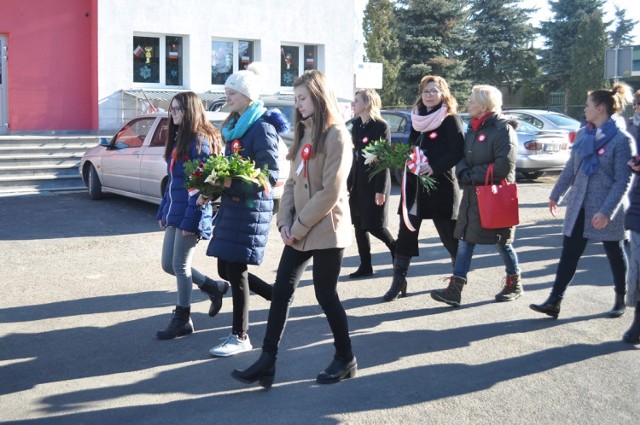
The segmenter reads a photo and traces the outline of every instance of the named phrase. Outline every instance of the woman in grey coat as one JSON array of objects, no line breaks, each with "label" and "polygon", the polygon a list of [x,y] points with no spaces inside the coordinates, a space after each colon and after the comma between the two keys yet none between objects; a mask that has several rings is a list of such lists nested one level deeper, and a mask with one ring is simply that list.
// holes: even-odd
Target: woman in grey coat
[{"label": "woman in grey coat", "polygon": [[626,165],[636,148],[632,137],[617,126],[612,116],[624,110],[631,93],[628,86],[617,82],[611,90],[596,90],[590,93],[586,101],[585,114],[588,124],[579,131],[568,162],[551,192],[549,203],[550,213],[555,216],[558,202],[563,195],[567,208],[563,225],[563,246],[554,284],[550,296],[543,304],[530,304],[532,310],[557,318],[565,291],[573,278],[580,258],[586,247],[588,240],[602,241],[613,274],[615,290],[615,301],[613,309],[609,313],[609,317],[621,317],[625,311],[625,304],[627,260],[623,245],[625,234],[624,228],[625,202],[631,181],[631,169]]}]

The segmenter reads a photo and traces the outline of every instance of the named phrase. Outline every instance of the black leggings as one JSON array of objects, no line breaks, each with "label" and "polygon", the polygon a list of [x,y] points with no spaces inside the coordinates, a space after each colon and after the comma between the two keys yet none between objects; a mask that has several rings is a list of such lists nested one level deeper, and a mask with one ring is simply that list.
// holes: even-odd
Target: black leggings
[{"label": "black leggings", "polygon": [[307,251],[299,251],[289,246],[285,246],[279,263],[263,346],[264,352],[276,355],[294,297],[294,292],[309,261],[313,258],[313,281],[316,299],[326,315],[329,325],[334,337],[334,344],[337,357],[350,362],[353,357],[346,313],[342,305],[337,292],[337,286],[344,250],[343,248],[337,248]]},{"label": "black leggings", "polygon": [[235,335],[249,330],[249,299],[250,291],[255,293],[267,300],[271,300],[273,287],[258,277],[248,272],[248,265],[243,263],[234,263],[218,259],[218,273],[221,278],[230,282],[232,291],[233,313],[232,331]]},{"label": "black leggings", "polygon": [[[406,226],[401,214],[399,215],[400,223],[396,250],[396,254],[412,257],[419,255],[418,242],[419,232],[423,219],[409,214],[410,221],[412,225],[416,230],[415,232],[410,231]],[[454,236],[454,231],[456,224],[456,220],[439,218],[432,218],[433,222],[442,243],[449,253],[453,261],[455,260],[458,248],[458,241]]]},{"label": "black leggings", "polygon": [[[563,241],[563,247],[551,295],[562,298],[566,290],[573,278],[575,274],[579,260],[584,252],[588,241],[583,235],[585,220],[585,214],[584,209],[581,209],[573,229],[571,236],[564,236]],[[615,293],[621,295],[626,294],[626,284],[627,260],[623,245],[623,241],[602,241],[611,268],[614,280]]]},{"label": "black leggings", "polygon": [[390,251],[394,252],[394,246],[395,242],[391,234],[387,228],[367,229],[362,229],[361,224],[360,216],[354,215],[352,219],[355,230],[355,233],[359,256],[360,256],[361,265],[368,266],[372,266],[371,253],[371,249],[369,233],[384,243]]}]

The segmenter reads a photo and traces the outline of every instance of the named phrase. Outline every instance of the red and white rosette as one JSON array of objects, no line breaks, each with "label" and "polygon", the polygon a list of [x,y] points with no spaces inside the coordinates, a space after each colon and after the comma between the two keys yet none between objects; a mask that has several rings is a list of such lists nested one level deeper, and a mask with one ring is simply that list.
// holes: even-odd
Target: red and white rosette
[{"label": "red and white rosette", "polygon": [[[426,156],[420,148],[415,146],[409,160],[405,163],[407,170],[416,175],[419,175],[419,172],[422,165],[428,164],[428,160]],[[402,198],[401,202],[402,208],[402,215],[405,226],[411,231],[415,233],[416,229],[412,225],[409,219],[409,216],[406,199],[406,179],[407,173],[405,172],[402,179],[402,189],[401,194]]]},{"label": "red and white rosette", "polygon": [[235,139],[234,141],[233,139],[231,146],[231,150],[233,154],[238,154],[242,147],[241,141],[239,139]]},{"label": "red and white rosette", "polygon": [[299,176],[302,172],[305,179],[307,176],[307,163],[311,156],[312,147],[310,144],[306,144],[302,149],[301,151],[301,155],[302,161],[296,171],[296,175],[298,175]]}]

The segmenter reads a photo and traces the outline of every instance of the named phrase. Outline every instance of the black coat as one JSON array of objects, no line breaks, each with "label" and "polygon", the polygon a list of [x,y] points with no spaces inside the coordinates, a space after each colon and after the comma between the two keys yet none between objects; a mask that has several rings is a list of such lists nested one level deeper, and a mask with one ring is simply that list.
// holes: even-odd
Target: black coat
[{"label": "black coat", "polygon": [[[353,121],[352,134],[352,139],[354,147],[354,155],[352,168],[349,176],[348,183],[350,195],[349,201],[352,219],[355,223],[354,216],[360,216],[361,229],[379,229],[387,227],[388,207],[391,187],[390,174],[388,169],[370,178],[371,167],[364,164],[364,158],[361,152],[364,147],[369,143],[383,138],[390,143],[390,131],[386,122],[370,120],[364,125],[359,117]],[[385,203],[381,206],[376,205],[375,200],[376,193],[385,193]],[[367,137],[367,143],[362,142]]]},{"label": "black coat", "polygon": [[[455,165],[464,157],[464,140],[462,119],[457,115],[450,115],[445,118],[440,126],[434,130],[421,133],[412,128],[409,138],[409,144],[420,147],[426,156],[433,171],[432,177],[436,179],[437,183],[436,187],[429,192],[418,182],[418,176],[412,173],[406,173],[406,190],[407,208],[410,209],[416,199],[416,187],[418,191],[417,198],[417,216],[423,219],[456,219],[461,196],[454,170]],[[401,215],[401,204],[397,213]]]}]

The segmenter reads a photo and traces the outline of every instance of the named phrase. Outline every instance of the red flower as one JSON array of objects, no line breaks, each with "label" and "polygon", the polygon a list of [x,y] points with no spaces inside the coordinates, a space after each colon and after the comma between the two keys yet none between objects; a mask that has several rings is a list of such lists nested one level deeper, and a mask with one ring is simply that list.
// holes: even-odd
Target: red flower
[{"label": "red flower", "polygon": [[430,132],[429,138],[433,140],[437,138],[438,137],[438,133],[436,132],[432,132],[431,134]]},{"label": "red flower", "polygon": [[606,149],[603,147],[599,149],[597,153],[599,155],[597,156],[602,156],[606,153]]},{"label": "red flower", "polygon": [[480,142],[484,142],[485,141],[487,137],[486,134],[483,133],[479,135],[477,140]]},{"label": "red flower", "polygon": [[367,144],[369,142],[369,138],[368,137],[364,137],[362,140],[363,145],[364,144]]},{"label": "red flower", "polygon": [[238,139],[234,139],[231,145],[231,147],[232,153],[236,154],[242,149],[242,145],[240,140]]}]

